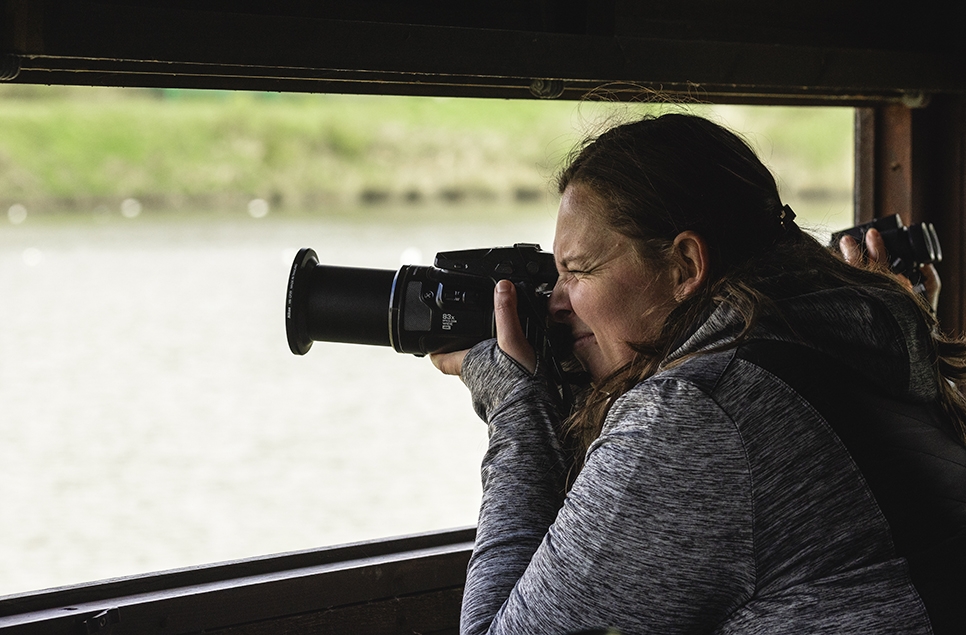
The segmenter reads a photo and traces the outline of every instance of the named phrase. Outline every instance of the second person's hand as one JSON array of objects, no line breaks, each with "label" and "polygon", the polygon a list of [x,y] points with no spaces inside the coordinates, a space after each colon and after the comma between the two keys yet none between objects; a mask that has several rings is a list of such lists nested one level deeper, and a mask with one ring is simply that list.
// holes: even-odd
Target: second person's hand
[{"label": "second person's hand", "polygon": [[[941,289],[941,281],[935,267],[931,264],[921,265],[919,269],[922,276],[923,294],[935,314],[938,308],[938,302]],[[873,227],[866,232],[864,240],[868,262],[888,265],[888,254],[884,240],[880,232]],[[839,240],[839,248],[846,261],[851,265],[861,267],[867,264],[858,243],[850,236],[845,235]],[[912,289],[912,283],[908,278],[900,277],[903,282],[908,288]]]}]

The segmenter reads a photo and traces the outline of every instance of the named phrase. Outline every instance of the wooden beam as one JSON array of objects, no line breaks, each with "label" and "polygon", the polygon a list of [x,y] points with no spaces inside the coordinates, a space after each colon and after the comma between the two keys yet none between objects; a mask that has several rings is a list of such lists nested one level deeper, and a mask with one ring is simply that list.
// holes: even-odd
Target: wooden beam
[{"label": "wooden beam", "polygon": [[738,41],[714,21],[704,20],[693,31],[678,25],[679,11],[652,20],[629,3],[604,3],[598,12],[585,3],[543,2],[552,9],[540,19],[512,12],[506,20],[487,18],[488,12],[441,13],[445,18],[430,24],[425,12],[392,11],[388,3],[363,3],[364,11],[351,11],[349,3],[326,2],[327,11],[308,11],[304,2],[287,12],[271,11],[265,3],[246,2],[229,11],[224,3],[133,3],[2,0],[4,24],[0,31],[0,50],[20,66],[15,82],[227,88],[236,89],[365,92],[382,89],[392,93],[536,97],[529,89],[534,78],[562,81],[562,97],[578,97],[593,89],[619,84],[635,86],[634,95],[640,97],[643,88],[698,100],[775,99],[832,100],[847,103],[899,100],[925,92],[966,92],[966,69],[960,49],[903,49],[859,39],[854,43],[812,28],[794,33],[776,27],[780,13],[764,25],[755,24],[747,13],[738,26],[756,38]]},{"label": "wooden beam", "polygon": [[873,107],[860,107],[855,110],[854,141],[854,183],[853,187],[854,205],[854,224],[859,225],[873,220],[876,216],[876,133],[876,118],[877,110]]},{"label": "wooden beam", "polygon": [[911,222],[927,220],[935,224],[943,249],[943,261],[938,267],[943,283],[938,314],[941,327],[948,333],[960,335],[966,334],[966,97],[941,96],[933,100],[928,108],[913,113],[913,150],[912,157],[914,168]]},{"label": "wooden beam", "polygon": [[460,609],[462,601],[462,588],[460,588],[355,605],[250,623],[210,632],[214,635],[283,635],[331,633],[336,634],[348,633],[359,635],[458,635]]},{"label": "wooden beam", "polygon": [[285,632],[318,632],[319,625],[332,625],[332,632],[357,632],[350,620],[371,608],[368,632],[394,633],[401,623],[416,631],[457,631],[460,599],[475,529],[424,534],[425,535],[218,564],[7,597],[0,601],[0,632],[22,635],[69,634],[98,631],[114,635],[154,633],[169,635],[205,632],[251,625],[255,632],[268,632],[278,625]]}]

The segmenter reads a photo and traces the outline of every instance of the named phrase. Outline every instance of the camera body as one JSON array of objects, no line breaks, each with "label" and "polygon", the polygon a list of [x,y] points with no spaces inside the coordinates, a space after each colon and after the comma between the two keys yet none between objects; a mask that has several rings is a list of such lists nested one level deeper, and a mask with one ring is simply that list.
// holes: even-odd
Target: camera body
[{"label": "camera body", "polygon": [[549,323],[547,301],[557,277],[553,255],[540,249],[539,245],[520,243],[510,247],[487,248],[437,253],[433,267],[405,265],[397,271],[329,266],[320,264],[315,252],[308,248],[300,249],[290,272],[286,302],[286,331],[291,352],[301,355],[310,350],[313,340],[391,346],[398,352],[420,355],[466,349],[483,340],[495,337],[493,290],[497,280],[508,279],[517,287],[518,310],[526,336],[537,352],[552,357],[552,349],[560,344],[561,335],[555,335],[551,344],[549,334],[559,332]]},{"label": "camera body", "polygon": [[832,234],[829,247],[837,250],[841,238],[846,235],[853,237],[863,252],[865,251],[865,235],[869,229],[875,228],[880,232],[889,256],[890,270],[911,280],[916,283],[919,276],[918,270],[923,265],[942,261],[942,252],[937,233],[933,225],[927,222],[904,226],[898,215],[890,215]]},{"label": "camera body", "polygon": [[547,347],[546,337],[550,326],[547,310],[547,301],[557,278],[553,255],[540,249],[539,245],[519,243],[511,247],[488,248],[437,253],[433,267],[403,266],[394,280],[390,303],[391,342],[396,351],[420,355],[464,349],[496,335],[493,302],[493,291],[497,280],[506,279],[516,284],[519,316],[528,340],[538,353]]}]

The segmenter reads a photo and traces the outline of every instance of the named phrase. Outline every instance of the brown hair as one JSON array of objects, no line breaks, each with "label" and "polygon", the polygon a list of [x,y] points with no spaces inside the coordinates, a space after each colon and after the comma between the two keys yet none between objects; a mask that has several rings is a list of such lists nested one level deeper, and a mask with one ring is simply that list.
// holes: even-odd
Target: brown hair
[{"label": "brown hair", "polygon": [[[905,290],[888,272],[851,267],[797,227],[781,202],[775,179],[749,146],[734,133],[702,117],[677,113],[646,117],[614,128],[586,142],[557,179],[560,194],[570,185],[586,187],[602,201],[608,226],[631,239],[644,259],[668,265],[674,238],[683,231],[692,230],[706,239],[710,253],[710,270],[707,285],[674,309],[656,340],[632,344],[637,358],[588,388],[567,424],[564,441],[573,453],[576,476],[588,446],[599,434],[608,410],[618,397],[654,373],[681,340],[717,306],[727,303],[744,319],[743,329],[732,347],[741,342],[775,300],[765,281],[777,275],[809,272],[809,276],[798,276],[797,284],[822,288],[856,285]],[[959,438],[965,439],[966,403],[958,387],[966,378],[966,343],[941,336],[924,302],[916,295],[923,317],[932,328],[940,399]]]}]

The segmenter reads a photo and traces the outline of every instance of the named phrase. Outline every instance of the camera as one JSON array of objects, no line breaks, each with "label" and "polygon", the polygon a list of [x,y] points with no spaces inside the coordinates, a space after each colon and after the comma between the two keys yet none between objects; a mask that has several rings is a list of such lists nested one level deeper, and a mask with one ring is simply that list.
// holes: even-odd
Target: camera
[{"label": "camera", "polygon": [[325,341],[390,346],[399,352],[421,355],[466,349],[483,340],[495,337],[493,290],[497,280],[508,279],[516,285],[520,319],[528,340],[539,354],[552,359],[555,349],[565,346],[561,329],[549,321],[546,302],[558,277],[553,255],[540,249],[539,245],[521,243],[511,246],[437,253],[433,266],[404,265],[397,271],[320,265],[316,252],[309,248],[300,249],[294,261],[289,276],[286,303],[286,329],[289,346],[293,353],[303,355],[311,348],[313,341]]},{"label": "camera", "polygon": [[917,284],[919,275],[918,269],[923,265],[942,261],[942,252],[937,233],[933,225],[927,222],[904,226],[898,215],[891,215],[844,230],[832,234],[829,247],[837,251],[841,237],[848,235],[855,239],[863,253],[865,249],[864,237],[868,230],[874,228],[880,232],[889,256],[890,271],[905,276]]}]

